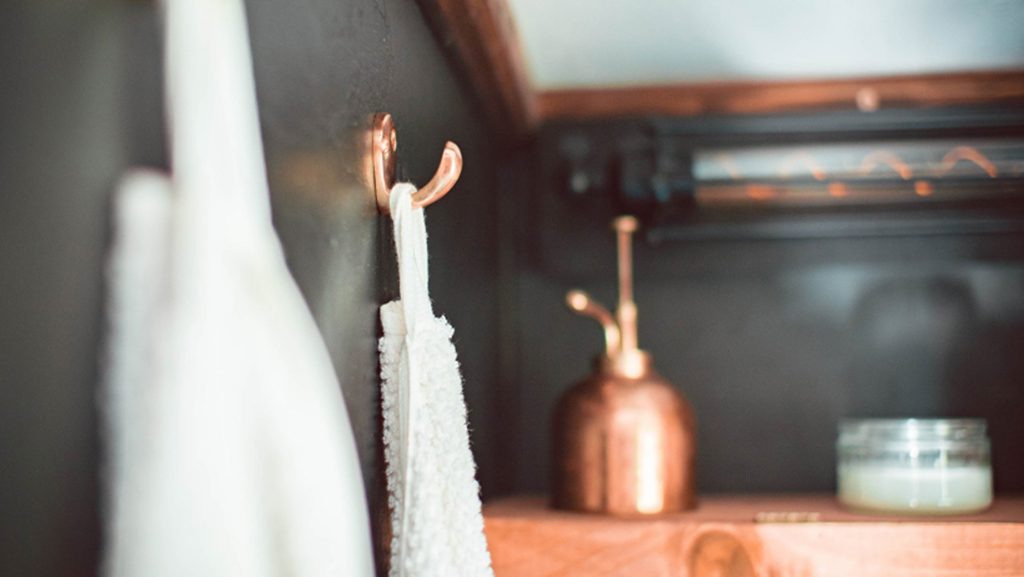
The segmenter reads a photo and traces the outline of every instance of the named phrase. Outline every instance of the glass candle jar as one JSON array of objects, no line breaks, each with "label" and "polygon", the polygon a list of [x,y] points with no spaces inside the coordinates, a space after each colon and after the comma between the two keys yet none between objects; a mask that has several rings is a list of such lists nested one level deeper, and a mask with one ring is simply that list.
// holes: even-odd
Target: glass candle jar
[{"label": "glass candle jar", "polygon": [[850,419],[841,422],[837,444],[838,462],[838,497],[841,503],[853,509],[889,513],[960,514],[980,511],[988,507],[992,500],[992,478],[990,460],[990,445],[986,433],[986,422],[982,419]]}]

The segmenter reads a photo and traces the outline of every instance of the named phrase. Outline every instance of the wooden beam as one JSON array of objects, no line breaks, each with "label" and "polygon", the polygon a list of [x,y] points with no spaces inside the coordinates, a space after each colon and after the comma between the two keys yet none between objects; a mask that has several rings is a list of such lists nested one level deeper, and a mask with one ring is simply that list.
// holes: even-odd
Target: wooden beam
[{"label": "wooden beam", "polygon": [[708,496],[701,499],[697,511],[646,518],[622,518],[551,511],[541,499],[510,499],[485,506],[485,528],[496,577],[643,576],[658,577],[727,575],[744,576],[915,577],[925,575],[968,577],[979,575],[1024,575],[1024,498],[998,498],[990,510],[976,515],[945,517],[910,517],[857,515],[838,508],[833,495],[787,496]]},{"label": "wooden beam", "polygon": [[419,0],[421,7],[433,25],[444,46],[448,48],[462,68],[486,115],[494,127],[503,134],[515,137],[525,135],[534,129],[537,120],[534,98],[529,86],[519,42],[512,17],[504,0]]},{"label": "wooden beam", "polygon": [[693,116],[705,114],[756,114],[824,110],[875,110],[881,108],[911,108],[985,104],[1024,104],[1024,70],[1002,70],[895,76],[787,81],[748,81],[568,89],[534,92],[530,87],[519,39],[506,0],[418,0],[441,40],[460,66],[488,120],[499,133],[516,138],[531,133],[540,123],[553,120],[648,116]]},{"label": "wooden beam", "polygon": [[798,81],[718,82],[712,83],[553,90],[539,93],[537,97],[537,113],[541,121],[642,116],[694,116],[704,114],[763,114],[792,111],[859,109],[867,111],[883,108],[909,108],[1000,103],[1024,104],[1024,70],[1008,70],[865,78]]}]

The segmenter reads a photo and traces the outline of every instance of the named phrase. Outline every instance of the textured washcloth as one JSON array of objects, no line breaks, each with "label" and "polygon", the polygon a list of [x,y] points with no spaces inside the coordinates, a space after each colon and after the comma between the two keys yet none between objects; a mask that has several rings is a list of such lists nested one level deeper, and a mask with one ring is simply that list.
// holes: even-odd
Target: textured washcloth
[{"label": "textured washcloth", "polygon": [[474,478],[475,466],[469,446],[466,411],[459,368],[451,338],[454,331],[445,319],[433,315],[428,290],[427,247],[423,210],[412,206],[413,186],[399,183],[392,189],[390,203],[399,268],[401,298],[380,308],[384,334],[380,342],[385,450],[390,507],[392,511],[391,577],[481,577],[493,575],[484,535],[478,484]]},{"label": "textured washcloth", "polygon": [[174,174],[171,178],[148,171],[126,176],[116,196],[115,236],[110,268],[110,331],[102,401],[107,431],[106,498],[107,531],[103,573],[107,577],[371,577],[374,573],[365,495],[353,435],[330,358],[311,315],[288,270],[272,225],[242,0],[164,0],[166,80]]}]

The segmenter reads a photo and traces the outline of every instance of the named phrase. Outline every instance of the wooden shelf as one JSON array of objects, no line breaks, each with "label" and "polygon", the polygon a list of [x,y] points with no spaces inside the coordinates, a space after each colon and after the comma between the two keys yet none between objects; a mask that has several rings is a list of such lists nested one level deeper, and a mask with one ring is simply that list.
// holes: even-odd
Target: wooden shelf
[{"label": "wooden shelf", "polygon": [[951,576],[1024,576],[1024,497],[1002,497],[987,511],[976,515],[902,517],[855,514],[839,507],[832,495],[792,495],[784,496],[704,496],[695,512],[646,518],[615,518],[548,510],[544,498],[512,498],[490,503],[484,508],[485,522],[496,577],[633,576],[655,577],[712,576],[834,577],[882,575],[895,577],[933,575]]}]

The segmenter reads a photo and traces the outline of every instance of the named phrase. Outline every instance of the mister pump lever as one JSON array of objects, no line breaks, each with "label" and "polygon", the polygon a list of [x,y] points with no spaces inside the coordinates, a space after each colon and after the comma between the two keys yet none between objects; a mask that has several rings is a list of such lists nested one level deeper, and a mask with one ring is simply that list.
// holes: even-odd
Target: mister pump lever
[{"label": "mister pump lever", "polygon": [[617,309],[614,316],[603,306],[581,290],[570,290],[566,296],[566,302],[569,307],[580,314],[594,319],[600,323],[605,333],[606,355],[610,358],[617,358],[623,353],[629,354],[638,350],[637,331],[637,310],[633,297],[633,285],[631,236],[637,229],[637,220],[631,216],[622,216],[613,220],[613,227],[617,235],[619,297]]},{"label": "mister pump lever", "polygon": [[583,291],[579,290],[572,290],[567,293],[566,298],[567,305],[576,312],[594,319],[600,323],[605,332],[606,356],[611,357],[617,355],[621,346],[621,337],[619,327],[609,311]]}]

